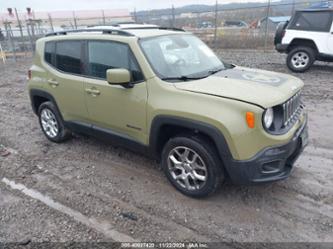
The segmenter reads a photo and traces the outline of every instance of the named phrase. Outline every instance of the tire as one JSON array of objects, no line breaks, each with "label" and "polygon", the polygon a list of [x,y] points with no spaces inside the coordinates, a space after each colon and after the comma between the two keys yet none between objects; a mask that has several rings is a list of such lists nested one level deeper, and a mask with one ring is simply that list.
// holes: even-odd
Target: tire
[{"label": "tire", "polygon": [[65,127],[62,118],[59,113],[55,105],[51,102],[43,102],[39,107],[38,111],[39,123],[42,130],[44,134],[47,138],[49,140],[56,143],[60,143],[65,141],[69,139],[71,136],[71,132],[67,129]]},{"label": "tire", "polygon": [[276,30],[276,33],[274,39],[274,43],[275,45],[280,44],[281,44],[283,37],[283,35],[287,26],[289,22],[283,22],[279,24]]},{"label": "tire", "polygon": [[304,47],[300,46],[291,50],[288,54],[287,61],[287,65],[290,70],[297,73],[304,72],[306,71],[312,66],[316,59],[316,54],[315,50],[309,47]]},{"label": "tire", "polygon": [[[162,153],[162,167],[165,174],[172,185],[178,190],[185,195],[196,198],[206,197],[216,191],[224,181],[224,174],[221,161],[214,146],[203,137],[188,135],[175,137],[169,140],[164,147]],[[198,156],[194,162],[194,155]],[[186,151],[188,152],[187,157],[186,156]]]}]

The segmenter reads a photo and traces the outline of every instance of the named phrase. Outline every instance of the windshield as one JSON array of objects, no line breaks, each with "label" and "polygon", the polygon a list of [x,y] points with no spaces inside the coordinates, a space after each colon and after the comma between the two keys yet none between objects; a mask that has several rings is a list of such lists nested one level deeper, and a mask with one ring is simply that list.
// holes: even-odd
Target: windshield
[{"label": "windshield", "polygon": [[216,72],[224,69],[224,65],[221,61],[208,46],[195,36],[189,35],[166,35],[168,36],[163,36],[146,39],[141,40],[141,45],[143,50],[146,55],[149,62],[160,78],[165,79],[177,79],[181,80],[201,78],[206,77]]}]

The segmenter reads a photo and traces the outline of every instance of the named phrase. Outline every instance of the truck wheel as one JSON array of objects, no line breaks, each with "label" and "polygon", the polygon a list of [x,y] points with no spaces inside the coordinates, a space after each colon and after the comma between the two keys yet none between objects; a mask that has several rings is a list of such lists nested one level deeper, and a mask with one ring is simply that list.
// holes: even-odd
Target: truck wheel
[{"label": "truck wheel", "polygon": [[52,102],[45,102],[40,105],[40,106],[38,110],[39,121],[41,128],[43,132],[47,138],[48,139],[53,142],[60,143],[67,140],[71,136],[71,132],[67,129],[65,127],[63,123],[62,119],[55,106]]},{"label": "truck wheel", "polygon": [[289,52],[287,59],[287,65],[290,70],[294,72],[304,72],[306,71],[312,66],[316,59],[315,52],[312,48],[308,47],[296,47]]},{"label": "truck wheel", "polygon": [[203,138],[189,135],[190,136],[181,136],[170,139],[164,147],[162,154],[162,167],[168,179],[174,187],[187,196],[199,198],[207,196],[215,192],[222,183],[224,179],[224,175],[221,161],[218,156],[215,147]]}]

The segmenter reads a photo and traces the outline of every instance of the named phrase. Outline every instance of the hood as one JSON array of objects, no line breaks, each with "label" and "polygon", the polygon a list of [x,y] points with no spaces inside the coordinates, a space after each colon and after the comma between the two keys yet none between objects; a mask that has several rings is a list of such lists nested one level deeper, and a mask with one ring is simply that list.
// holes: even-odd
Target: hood
[{"label": "hood", "polygon": [[291,97],[303,87],[304,83],[298,78],[285,74],[255,69],[252,69],[240,67],[235,67],[231,69],[227,69],[206,78],[198,80],[175,83],[173,84],[177,89],[227,98],[233,99],[254,104],[266,108],[281,104]]}]

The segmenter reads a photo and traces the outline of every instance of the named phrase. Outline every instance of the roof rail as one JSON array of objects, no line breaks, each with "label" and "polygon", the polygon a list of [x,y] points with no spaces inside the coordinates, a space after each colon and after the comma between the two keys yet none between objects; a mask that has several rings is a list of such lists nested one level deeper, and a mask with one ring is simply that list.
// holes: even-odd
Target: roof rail
[{"label": "roof rail", "polygon": [[78,29],[76,30],[67,30],[55,32],[49,33],[44,36],[46,37],[60,35],[66,35],[69,33],[90,32],[102,32],[102,34],[118,35],[125,36],[135,36],[129,32],[123,30],[117,29]]},{"label": "roof rail", "polygon": [[181,28],[169,27],[159,27],[159,29],[164,30],[170,30],[174,31],[187,32],[185,30]]},{"label": "roof rail", "polygon": [[186,32],[185,30],[180,28],[165,27],[155,26],[157,27],[149,26],[145,26],[139,27],[141,26],[137,26],[135,27],[124,27],[123,30],[140,30],[155,29],[166,30],[177,31]]}]

